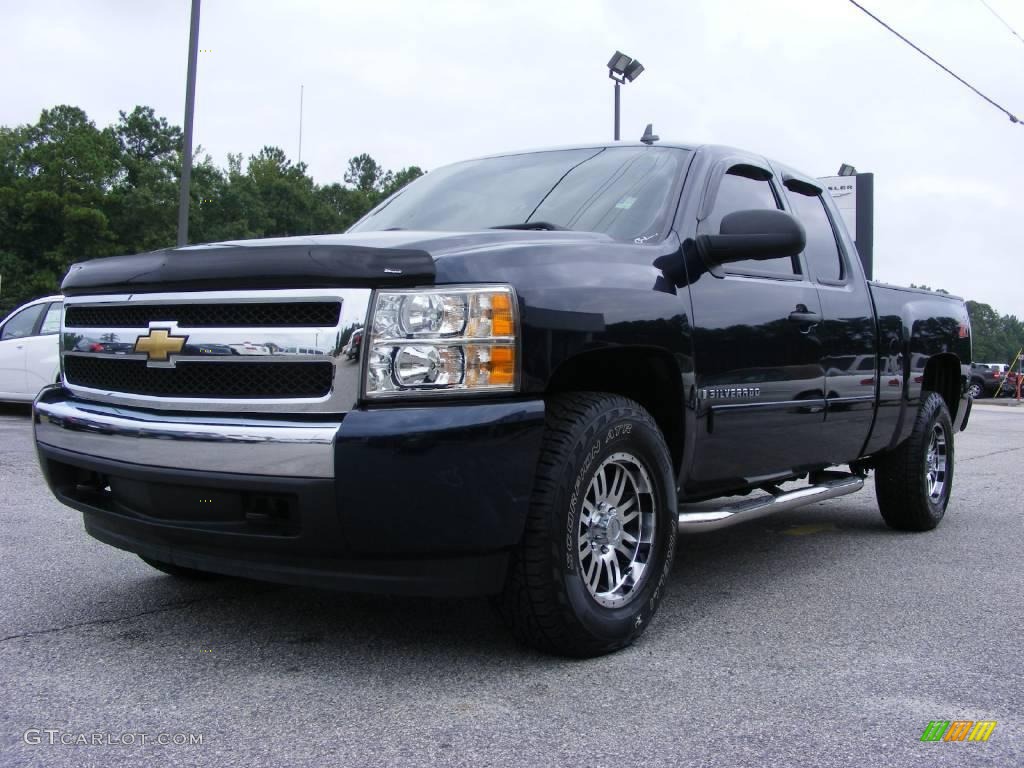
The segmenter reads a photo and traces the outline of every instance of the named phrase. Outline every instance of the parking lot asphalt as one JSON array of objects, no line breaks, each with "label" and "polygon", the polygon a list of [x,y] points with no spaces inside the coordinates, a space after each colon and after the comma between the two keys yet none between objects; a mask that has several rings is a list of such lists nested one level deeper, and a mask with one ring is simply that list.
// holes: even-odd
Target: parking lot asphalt
[{"label": "parking lot asphalt", "polygon": [[[681,541],[667,596],[653,625],[635,646],[611,656],[581,662],[548,657],[515,646],[484,601],[367,597],[233,580],[184,584],[84,535],[80,515],[52,500],[36,465],[27,408],[0,408],[0,766],[316,766],[320,765],[395,766],[1019,766],[1024,765],[1024,498],[1024,410],[978,405],[967,432],[958,436],[953,499],[941,528],[926,534],[891,533],[878,515],[872,490]],[[922,732],[931,720],[997,720],[989,742],[920,742]],[[155,744],[158,734],[202,736],[202,744]]]}]

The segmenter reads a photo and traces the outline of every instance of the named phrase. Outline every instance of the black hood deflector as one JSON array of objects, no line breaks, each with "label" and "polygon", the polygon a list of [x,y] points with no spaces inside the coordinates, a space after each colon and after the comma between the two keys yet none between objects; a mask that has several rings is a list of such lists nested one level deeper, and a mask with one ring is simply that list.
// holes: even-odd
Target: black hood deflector
[{"label": "black hood deflector", "polygon": [[67,295],[180,291],[343,287],[428,284],[435,280],[434,258],[424,250],[370,247],[359,245],[293,243],[260,245],[224,244],[161,250],[137,255],[103,258],[72,265],[62,284],[62,292]]}]

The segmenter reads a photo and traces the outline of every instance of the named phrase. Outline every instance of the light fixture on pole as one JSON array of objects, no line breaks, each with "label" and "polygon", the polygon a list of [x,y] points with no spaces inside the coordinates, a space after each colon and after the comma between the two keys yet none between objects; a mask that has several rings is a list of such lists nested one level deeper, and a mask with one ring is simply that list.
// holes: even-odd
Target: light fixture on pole
[{"label": "light fixture on pole", "polygon": [[608,63],[609,77],[615,82],[614,91],[614,140],[618,141],[620,137],[620,85],[635,80],[645,69],[639,61],[620,52],[616,51]]}]

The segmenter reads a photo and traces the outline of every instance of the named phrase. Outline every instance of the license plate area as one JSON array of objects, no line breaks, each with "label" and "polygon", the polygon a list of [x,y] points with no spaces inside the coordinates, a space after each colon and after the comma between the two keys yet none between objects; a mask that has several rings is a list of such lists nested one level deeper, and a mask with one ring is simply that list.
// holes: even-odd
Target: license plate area
[{"label": "license plate area", "polygon": [[257,535],[296,536],[300,533],[299,499],[289,494],[244,491],[198,486],[146,482],[115,476],[97,478],[93,488],[106,479],[104,490],[110,511],[123,515],[185,528]]}]

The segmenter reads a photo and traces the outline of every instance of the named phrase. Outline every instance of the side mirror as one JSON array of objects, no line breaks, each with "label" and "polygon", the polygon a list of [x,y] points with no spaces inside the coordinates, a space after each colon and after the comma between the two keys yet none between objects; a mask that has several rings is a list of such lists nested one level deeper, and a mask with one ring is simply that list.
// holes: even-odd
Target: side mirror
[{"label": "side mirror", "polygon": [[722,218],[719,235],[699,235],[696,241],[703,255],[714,265],[750,259],[763,260],[795,256],[804,250],[806,243],[806,233],[800,222],[786,211],[767,209],[735,211]]}]

